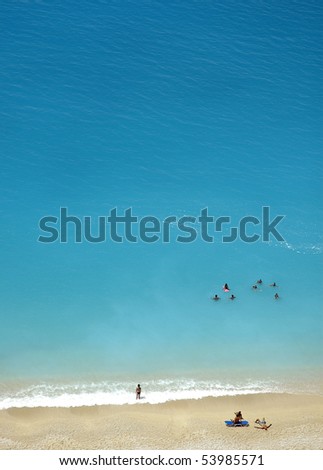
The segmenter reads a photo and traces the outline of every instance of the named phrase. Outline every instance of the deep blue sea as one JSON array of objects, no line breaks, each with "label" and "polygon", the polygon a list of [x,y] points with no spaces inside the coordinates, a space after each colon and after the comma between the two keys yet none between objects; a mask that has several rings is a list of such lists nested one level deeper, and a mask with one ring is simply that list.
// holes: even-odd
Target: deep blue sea
[{"label": "deep blue sea", "polygon": [[[136,384],[140,381],[147,402],[264,391],[318,391],[317,379],[322,372],[323,346],[322,203],[322,154],[323,4],[317,0],[227,1],[38,0],[22,1],[2,0],[0,7],[0,135],[1,202],[0,211],[0,409],[12,406],[61,405],[132,402]],[[61,207],[83,222],[90,216],[92,236],[99,233],[99,217],[107,217],[115,207],[120,216],[129,208],[140,219],[149,215],[163,227],[166,218],[198,217],[206,207],[210,217],[230,217],[220,232],[212,221],[207,227],[214,240],[203,241],[203,228],[198,220],[186,219],[186,232],[169,223],[169,241],[126,241],[126,229],[118,226],[119,243],[108,232],[102,243],[89,243],[82,232],[82,242],[76,243],[73,223],[69,224],[66,243],[59,238],[50,244],[39,241],[39,236],[50,236],[39,226],[42,218],[52,216],[50,227],[62,230]],[[239,237],[230,243],[222,239],[248,215],[260,222],[246,224],[246,237],[258,234],[258,241],[246,242]],[[276,227],[282,239],[264,235],[263,207],[270,207],[270,222],[280,215],[285,216]],[[197,231],[195,241],[179,243],[178,234],[189,238],[189,227]],[[230,293],[221,289],[228,282]],[[222,300],[210,300],[217,293]],[[252,288],[260,278],[263,282]]]}]

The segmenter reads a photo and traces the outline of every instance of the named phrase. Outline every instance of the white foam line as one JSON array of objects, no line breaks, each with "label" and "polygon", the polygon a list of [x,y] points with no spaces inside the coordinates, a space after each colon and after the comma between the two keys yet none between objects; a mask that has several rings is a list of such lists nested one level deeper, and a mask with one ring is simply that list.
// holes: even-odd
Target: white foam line
[{"label": "white foam line", "polygon": [[231,396],[273,392],[271,388],[261,389],[256,388],[238,389],[215,388],[190,390],[180,390],[168,392],[167,390],[158,391],[149,391],[143,394],[140,402],[135,399],[135,394],[128,391],[105,392],[103,391],[72,393],[58,393],[55,396],[42,393],[34,393],[28,396],[21,392],[15,396],[0,398],[0,409],[31,407],[71,407],[84,406],[107,405],[119,405],[145,403],[156,404],[179,400],[198,399],[209,397]]}]

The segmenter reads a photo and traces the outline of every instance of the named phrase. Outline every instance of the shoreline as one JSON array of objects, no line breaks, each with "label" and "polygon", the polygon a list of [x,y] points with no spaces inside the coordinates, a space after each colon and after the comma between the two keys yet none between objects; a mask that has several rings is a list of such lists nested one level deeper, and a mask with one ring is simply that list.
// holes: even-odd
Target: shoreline
[{"label": "shoreline", "polygon": [[[260,375],[247,375],[231,374],[226,376],[219,374],[215,376],[209,375],[183,376],[183,375],[164,377],[141,376],[142,392],[142,402],[156,405],[171,401],[190,400],[197,400],[212,397],[216,398],[228,396],[279,393],[284,393],[308,395],[323,395],[323,380],[319,378],[320,374],[311,371],[298,376],[284,375],[284,378],[276,374],[263,379]],[[137,382],[132,378],[81,377],[66,379],[46,379],[2,381],[0,385],[0,411],[12,408],[60,407],[64,408],[85,406],[132,405],[136,403],[135,390]]]},{"label": "shoreline", "polygon": [[[158,404],[151,404],[142,402],[131,405],[107,405],[67,407],[10,408],[0,411],[0,450],[16,450],[31,449],[36,450],[63,449],[67,450],[116,449],[128,450],[141,449],[226,449],[323,450],[323,418],[320,412],[323,408],[323,396],[317,395],[278,393],[260,393],[185,400],[176,400]],[[224,420],[231,419],[237,410],[241,410],[244,418],[249,421],[250,426],[246,428],[229,428],[224,425]],[[272,423],[272,427],[267,431],[254,429],[254,420],[265,417],[268,424]]]}]

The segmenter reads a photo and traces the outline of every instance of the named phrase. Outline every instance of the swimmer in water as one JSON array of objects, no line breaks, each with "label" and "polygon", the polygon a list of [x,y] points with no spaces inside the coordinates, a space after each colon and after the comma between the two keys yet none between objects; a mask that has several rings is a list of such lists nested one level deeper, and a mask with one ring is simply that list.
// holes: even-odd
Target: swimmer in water
[{"label": "swimmer in water", "polygon": [[278,293],[275,293],[274,298],[277,300],[279,297]]},{"label": "swimmer in water", "polygon": [[231,290],[230,289],[227,283],[225,283],[224,287],[223,285],[223,290],[227,291]]},{"label": "swimmer in water", "polygon": [[216,293],[212,299],[216,301],[219,300],[220,300],[220,298]]},{"label": "swimmer in water", "polygon": [[234,300],[236,297],[232,294],[230,298],[230,300]]}]

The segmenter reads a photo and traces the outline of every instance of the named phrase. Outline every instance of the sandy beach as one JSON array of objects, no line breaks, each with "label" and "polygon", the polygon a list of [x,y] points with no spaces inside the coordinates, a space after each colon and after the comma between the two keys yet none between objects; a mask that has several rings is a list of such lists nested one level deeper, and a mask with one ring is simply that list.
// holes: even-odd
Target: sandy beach
[{"label": "sandy beach", "polygon": [[[145,404],[144,400],[134,405],[63,408],[13,408],[0,411],[0,449],[129,449],[273,449],[277,450],[308,449],[323,450],[323,397],[310,395],[273,394],[238,395],[237,396],[174,401],[156,405]],[[242,410],[243,417],[251,422],[249,428],[227,428],[224,424],[224,419],[230,419],[236,410]],[[267,431],[254,428],[255,419],[264,417],[273,426]]]}]

